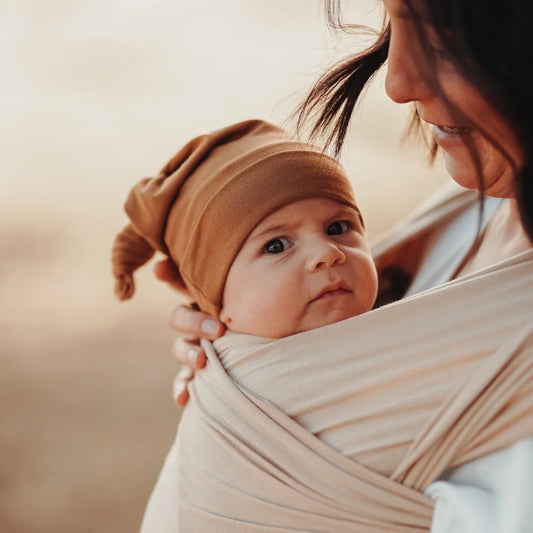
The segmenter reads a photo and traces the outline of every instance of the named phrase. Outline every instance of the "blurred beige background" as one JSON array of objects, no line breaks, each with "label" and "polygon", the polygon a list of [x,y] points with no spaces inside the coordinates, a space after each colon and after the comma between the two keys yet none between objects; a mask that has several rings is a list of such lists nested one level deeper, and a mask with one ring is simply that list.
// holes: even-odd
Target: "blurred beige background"
[{"label": "blurred beige background", "polygon": [[[138,529],[144,506],[175,431],[179,411],[172,404],[170,392],[175,366],[169,352],[174,335],[167,324],[168,314],[179,298],[153,278],[149,267],[138,276],[138,293],[132,301],[121,305],[113,298],[109,254],[112,238],[125,222],[121,207],[128,190],[139,178],[155,173],[192,136],[253,116],[282,123],[325,67],[363,42],[355,36],[344,42],[327,32],[319,0],[48,0],[0,1],[0,92],[2,149],[0,187],[0,345],[0,529],[3,533],[130,532]],[[398,144],[408,112],[385,99],[382,76],[377,79],[353,125],[343,159],[352,177],[372,237],[382,232],[443,180],[442,168],[428,169],[423,149]],[[347,4],[349,20],[375,25],[379,14],[373,0],[360,0]]]}]

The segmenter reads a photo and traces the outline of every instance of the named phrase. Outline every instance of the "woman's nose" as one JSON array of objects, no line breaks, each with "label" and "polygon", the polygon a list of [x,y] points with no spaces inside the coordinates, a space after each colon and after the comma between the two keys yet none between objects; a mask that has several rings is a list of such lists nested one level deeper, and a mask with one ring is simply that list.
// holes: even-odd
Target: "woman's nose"
[{"label": "woman's nose", "polygon": [[308,272],[314,272],[324,268],[329,268],[335,265],[340,265],[344,263],[346,259],[344,252],[334,243],[325,239],[317,239],[310,247],[308,258]]},{"label": "woman's nose", "polygon": [[422,55],[422,51],[417,49],[417,45],[412,35],[411,39],[405,30],[398,30],[396,33],[392,32],[389,47],[385,85],[385,89],[388,96],[394,101],[398,103],[406,103],[414,101],[419,101],[427,99],[431,96],[431,91],[425,79],[424,71],[428,66],[424,67],[424,60]]}]

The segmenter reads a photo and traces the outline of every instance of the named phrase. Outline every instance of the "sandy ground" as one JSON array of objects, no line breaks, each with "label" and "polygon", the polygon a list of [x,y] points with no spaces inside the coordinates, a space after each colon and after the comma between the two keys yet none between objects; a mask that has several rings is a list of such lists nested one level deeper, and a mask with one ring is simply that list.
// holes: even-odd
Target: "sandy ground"
[{"label": "sandy ground", "polygon": [[[138,276],[138,295],[125,305],[114,301],[108,253],[114,235],[126,221],[120,207],[130,186],[139,178],[153,173],[192,136],[244,118],[259,117],[282,123],[316,77],[334,59],[357,47],[357,38],[341,44],[326,31],[318,0],[202,0],[112,0],[104,3],[60,0],[13,2],[0,0],[0,58],[3,80],[0,86],[2,165],[0,184],[0,347],[0,530],[4,533],[130,532],[138,529],[146,499],[175,432],[179,411],[171,405],[170,390],[175,367],[169,352],[174,336],[166,321],[178,297],[153,279],[149,268]],[[372,235],[376,237],[443,180],[442,168],[427,169],[423,150],[398,144],[408,111],[387,101],[380,76],[353,125],[344,158]],[[350,4],[349,18],[370,23],[376,20],[375,3],[364,0]]]}]

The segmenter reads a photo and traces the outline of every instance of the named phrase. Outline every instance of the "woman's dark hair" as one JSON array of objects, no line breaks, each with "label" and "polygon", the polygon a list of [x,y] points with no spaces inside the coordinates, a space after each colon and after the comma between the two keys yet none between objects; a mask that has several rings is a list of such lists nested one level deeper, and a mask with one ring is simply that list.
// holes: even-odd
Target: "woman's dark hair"
[{"label": "woman's dark hair", "polygon": [[[445,56],[484,97],[510,126],[521,148],[524,159],[524,165],[515,171],[515,192],[523,226],[533,243],[533,108],[531,90],[533,83],[533,39],[532,35],[533,7],[531,0],[511,0],[507,3],[496,0],[403,0],[404,6],[415,23],[416,33],[413,37],[422,43],[428,72],[436,54]],[[326,146],[332,146],[336,156],[340,152],[355,105],[367,84],[387,59],[390,34],[390,27],[386,20],[374,44],[361,53],[340,62],[320,78],[298,110],[297,128],[301,130],[307,121],[311,120],[311,137],[326,135]],[[336,29],[350,29],[349,25],[343,24],[339,0],[324,0],[329,24]],[[429,83],[455,116],[466,118],[447,98],[436,77],[430,77]],[[479,159],[474,149],[470,147],[480,182],[480,190],[483,191],[483,179]],[[436,35],[439,45],[438,53],[429,44],[427,27]],[[487,134],[487,138],[511,160],[498,143]],[[476,127],[483,133],[483,124],[475,123]],[[412,125],[418,121],[415,115]]]}]

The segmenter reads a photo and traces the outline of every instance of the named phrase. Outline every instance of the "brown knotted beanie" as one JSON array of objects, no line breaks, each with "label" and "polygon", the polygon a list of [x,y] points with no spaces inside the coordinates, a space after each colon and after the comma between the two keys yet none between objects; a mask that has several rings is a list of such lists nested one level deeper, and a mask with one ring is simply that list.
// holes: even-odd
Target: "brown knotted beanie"
[{"label": "brown knotted beanie", "polygon": [[131,191],[124,208],[131,221],[115,239],[112,253],[113,273],[116,279],[115,294],[122,300],[130,298],[134,292],[133,272],[151,258],[155,250],[161,251],[173,260],[192,296],[202,310],[218,317],[226,278],[232,263],[249,234],[261,220],[287,204],[304,199],[317,197],[335,200],[357,209],[351,186],[342,168],[336,161],[310,145],[289,139],[282,129],[259,120],[250,120],[227,127],[191,140],[170,160],[157,177],[143,179]]}]

